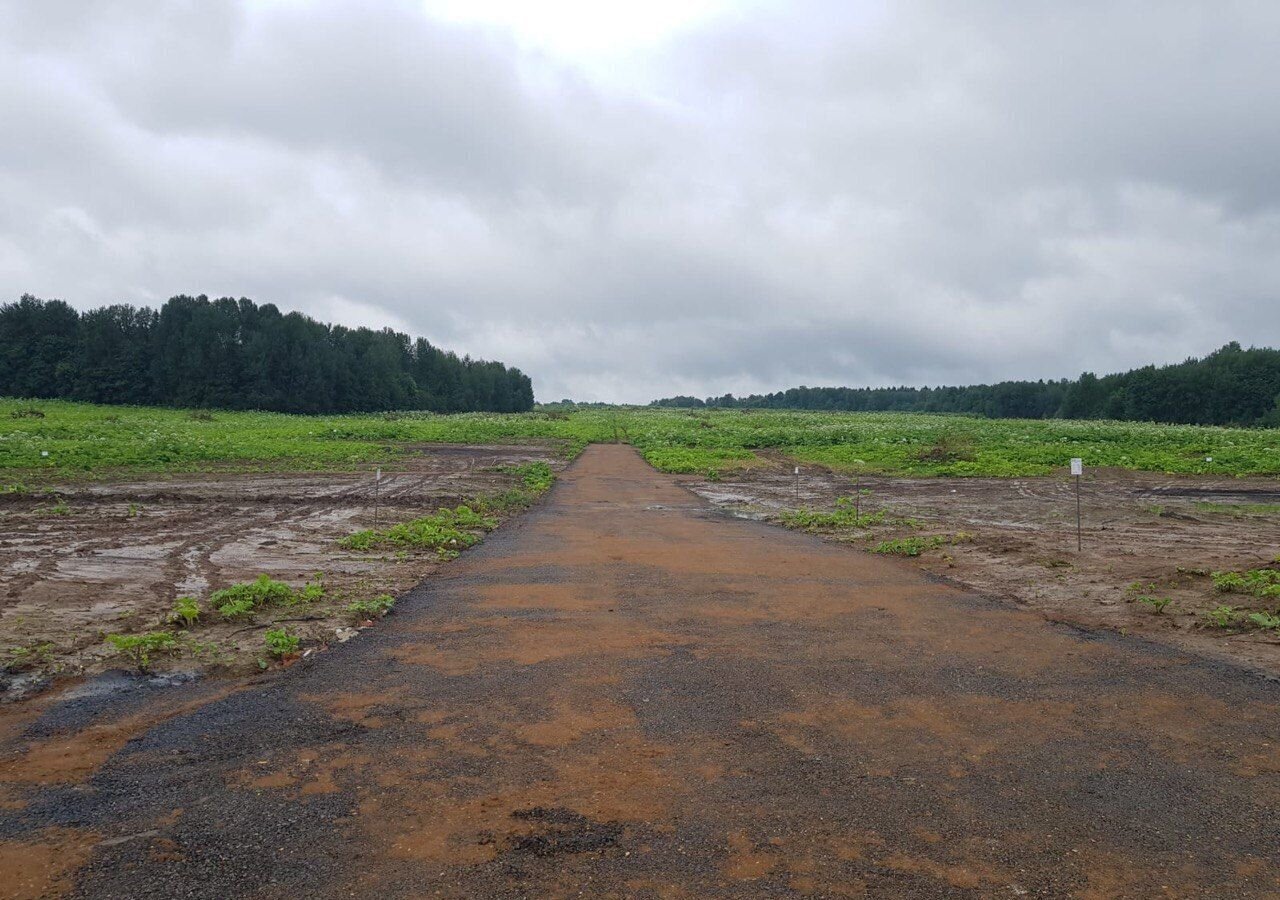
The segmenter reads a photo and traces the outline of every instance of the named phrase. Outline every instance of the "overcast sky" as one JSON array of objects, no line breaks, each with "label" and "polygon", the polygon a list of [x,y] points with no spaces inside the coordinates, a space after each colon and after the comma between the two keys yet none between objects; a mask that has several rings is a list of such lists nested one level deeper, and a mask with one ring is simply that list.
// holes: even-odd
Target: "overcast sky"
[{"label": "overcast sky", "polygon": [[119,301],[155,304],[176,293],[245,296],[344,324],[391,325],[453,349],[518,365],[533,377],[538,399],[643,401],[671,394],[744,393],[807,384],[930,384],[1067,376],[1201,355],[1228,341],[1280,345],[1280,2],[937,0],[930,2],[650,0],[633,5],[581,0],[316,0],[0,0],[0,299],[58,296],[81,308]]}]

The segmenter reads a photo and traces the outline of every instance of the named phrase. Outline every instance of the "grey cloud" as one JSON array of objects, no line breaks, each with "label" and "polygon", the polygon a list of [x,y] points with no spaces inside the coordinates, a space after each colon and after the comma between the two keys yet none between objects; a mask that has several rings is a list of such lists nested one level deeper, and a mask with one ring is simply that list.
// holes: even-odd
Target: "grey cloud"
[{"label": "grey cloud", "polygon": [[249,296],[322,315],[405,327],[462,352],[499,357],[531,372],[539,398],[645,400],[661,394],[765,391],[800,384],[956,383],[1012,377],[1059,377],[1181,358],[1227,341],[1280,341],[1280,198],[1273,170],[1280,148],[1280,64],[1273,59],[1280,9],[1269,3],[854,3],[813,0],[748,5],[649,53],[646,83],[624,86],[523,48],[499,30],[435,21],[410,2],[0,2],[0,116],[10,136],[0,148],[0,288],[94,304],[196,291]]}]

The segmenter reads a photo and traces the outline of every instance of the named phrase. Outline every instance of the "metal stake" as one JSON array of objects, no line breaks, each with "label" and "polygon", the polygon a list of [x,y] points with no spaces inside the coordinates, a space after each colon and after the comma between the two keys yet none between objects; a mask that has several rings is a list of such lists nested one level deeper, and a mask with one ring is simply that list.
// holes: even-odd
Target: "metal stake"
[{"label": "metal stake", "polygon": [[1080,484],[1080,476],[1076,474],[1075,481],[1077,508],[1077,549],[1079,553],[1082,549],[1081,503]]}]

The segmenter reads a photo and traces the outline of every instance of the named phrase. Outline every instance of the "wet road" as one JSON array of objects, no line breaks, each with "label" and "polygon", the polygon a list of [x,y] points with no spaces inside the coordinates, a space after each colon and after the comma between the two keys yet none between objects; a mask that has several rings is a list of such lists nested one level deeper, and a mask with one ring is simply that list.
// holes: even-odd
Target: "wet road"
[{"label": "wet road", "polygon": [[[591,446],[566,474],[546,502],[410,594],[386,623],[315,662],[190,709],[202,690],[133,693],[107,704],[89,699],[56,705],[27,727],[30,758],[0,765],[0,870],[10,881],[86,897],[478,896],[1280,897],[1280,684],[1115,634],[1078,632],[928,578],[907,563],[852,551],[808,536],[721,516],[623,446]],[[133,733],[91,741],[85,735],[119,721],[143,722]],[[57,756],[62,746],[98,748],[88,761]]]}]

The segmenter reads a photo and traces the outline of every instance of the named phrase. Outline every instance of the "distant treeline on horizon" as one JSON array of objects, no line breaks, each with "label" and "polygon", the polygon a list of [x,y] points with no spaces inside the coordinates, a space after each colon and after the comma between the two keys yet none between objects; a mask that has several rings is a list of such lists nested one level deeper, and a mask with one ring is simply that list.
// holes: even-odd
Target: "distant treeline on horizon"
[{"label": "distant treeline on horizon", "polygon": [[324,324],[298,312],[283,314],[272,304],[258,305],[247,299],[175,296],[158,309],[115,304],[81,313],[59,299],[46,301],[25,294],[19,301],[0,305],[0,396],[67,399],[102,403],[276,411],[298,413],[331,413],[400,410],[521,412],[533,408],[532,381],[518,369],[457,355],[390,329],[375,330]]},{"label": "distant treeline on horizon", "polygon": [[974,414],[991,418],[1028,418],[1105,419],[1203,425],[1280,426],[1280,350],[1261,348],[1244,349],[1235,341],[1201,359],[1192,358],[1177,364],[1145,367],[1100,377],[1086,371],[1078,380],[1007,381],[988,385],[928,388],[896,387],[889,388],[801,387],[769,394],[735,397],[731,394],[703,399],[681,396],[652,401],[651,406],[677,408],[744,408],[831,411],[888,411]]}]

